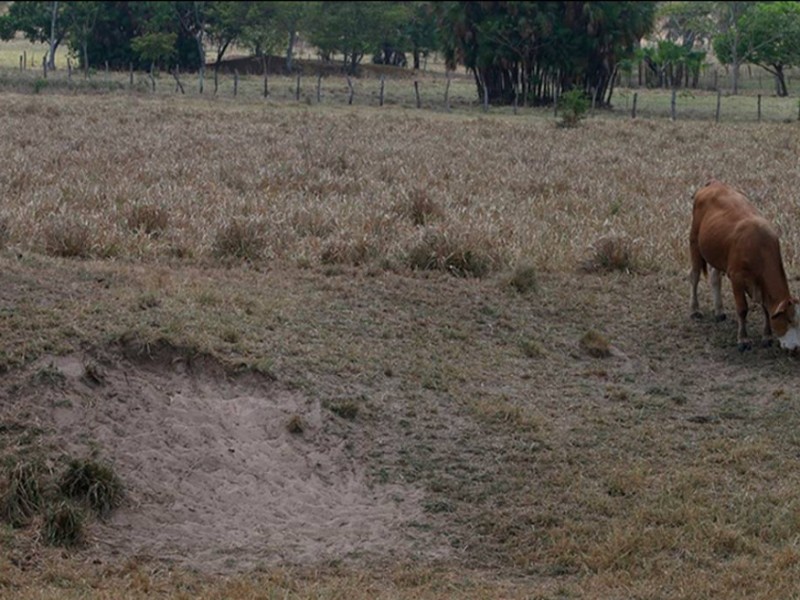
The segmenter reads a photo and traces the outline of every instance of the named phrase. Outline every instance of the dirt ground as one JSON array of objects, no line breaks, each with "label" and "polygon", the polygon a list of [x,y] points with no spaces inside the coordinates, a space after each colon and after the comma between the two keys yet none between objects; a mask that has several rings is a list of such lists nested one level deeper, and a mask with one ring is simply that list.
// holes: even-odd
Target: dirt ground
[{"label": "dirt ground", "polygon": [[[797,359],[773,347],[738,353],[733,322],[688,319],[688,283],[682,273],[540,274],[535,292],[511,292],[501,276],[482,279],[350,269],[267,271],[178,267],[155,274],[144,266],[6,255],[2,258],[2,301],[26,313],[24,322],[5,312],[7,370],[1,386],[4,457],[33,448],[48,455],[55,466],[63,455],[96,455],[113,464],[126,487],[126,501],[108,520],[90,523],[88,544],[73,554],[88,564],[111,565],[133,559],[206,574],[239,574],[272,567],[344,565],[365,570],[388,564],[445,565],[518,581],[524,593],[558,588],[583,597],[614,597],[624,589],[634,597],[654,585],[667,597],[681,585],[710,593],[735,571],[754,577],[748,589],[783,589],[798,580],[793,553],[797,437]],[[236,334],[206,337],[222,313],[236,314],[245,298],[249,302]],[[8,543],[13,563],[36,570],[37,544]],[[11,344],[24,342],[40,354],[23,365],[12,364]],[[255,349],[269,359],[268,367],[244,368],[233,360]],[[704,284],[701,296],[706,311],[711,297]]]}]

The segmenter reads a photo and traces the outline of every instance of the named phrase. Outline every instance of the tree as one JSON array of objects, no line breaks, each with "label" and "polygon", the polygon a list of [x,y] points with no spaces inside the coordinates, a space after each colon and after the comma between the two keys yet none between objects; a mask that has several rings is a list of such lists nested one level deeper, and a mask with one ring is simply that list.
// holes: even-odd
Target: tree
[{"label": "tree", "polygon": [[[682,58],[677,64],[674,74],[674,85],[679,85],[682,79],[686,88],[690,86],[689,78],[691,77],[691,87],[697,87],[701,68],[706,54],[705,49],[716,31],[712,13],[714,7],[712,3],[700,1],[675,1],[659,3],[657,18],[662,22],[661,30],[665,35],[666,41],[674,43],[682,48]],[[653,70],[653,64],[647,64]]]},{"label": "tree", "polygon": [[168,61],[175,53],[175,43],[178,35],[174,33],[156,33],[145,34],[131,39],[131,48],[143,61],[148,62],[152,65],[162,61]]},{"label": "tree", "polygon": [[753,6],[754,2],[736,1],[714,2],[714,14],[720,33],[713,40],[714,51],[720,61],[732,65],[732,92],[735,96],[738,92],[740,68],[746,61],[744,55],[742,41],[741,21],[744,16]]},{"label": "tree", "polygon": [[342,54],[344,67],[350,74],[355,74],[358,66],[366,53],[376,50],[383,40],[383,34],[386,30],[387,13],[394,16],[395,11],[386,9],[389,3],[374,1],[339,1],[337,2],[319,2],[314,4],[308,25],[311,43],[317,47],[323,59],[329,60],[334,54]]},{"label": "tree", "polygon": [[225,1],[223,2],[212,2],[208,4],[207,13],[207,37],[212,43],[216,49],[215,68],[215,75],[218,71],[219,65],[229,47],[240,39],[248,23],[248,18],[251,14],[249,8],[250,3]]},{"label": "tree", "polygon": [[86,1],[80,0],[66,3],[63,18],[66,24],[69,38],[69,44],[72,49],[80,49],[80,62],[88,77],[89,63],[88,47],[90,35],[94,28],[99,14],[103,7],[103,3],[98,1]]},{"label": "tree", "polygon": [[182,29],[190,35],[195,41],[198,56],[199,90],[203,94],[204,84],[206,55],[204,46],[208,15],[207,14],[208,8],[207,3],[201,0],[193,0],[195,1],[175,2],[175,7]]},{"label": "tree", "polygon": [[426,56],[440,45],[435,13],[432,2],[412,2],[412,8],[408,22],[403,27],[404,33],[410,43],[413,60],[413,68],[417,71],[420,67],[420,56]]},{"label": "tree", "polygon": [[48,69],[55,69],[55,55],[58,47],[65,37],[67,32],[63,16],[65,9],[66,2],[35,2],[15,2],[11,3],[7,13],[0,17],[0,39],[7,40],[13,39],[17,32],[22,32],[25,38],[33,43],[49,43],[48,62]]},{"label": "tree", "polygon": [[734,54],[742,61],[759,65],[775,76],[777,96],[788,96],[785,74],[786,69],[800,64],[800,5],[794,2],[759,2],[744,14],[739,21],[739,34],[738,47],[734,48],[732,35],[720,35],[715,41],[715,49],[720,60],[725,63],[732,62]]},{"label": "tree", "polygon": [[462,2],[439,2],[434,5],[447,61],[452,69],[458,61],[474,73],[479,96],[489,102],[504,104],[518,101],[519,95],[538,104],[550,102],[555,95],[577,87],[600,104],[609,105],[613,91],[613,81],[620,62],[630,56],[641,38],[652,28],[656,4],[648,2]]}]

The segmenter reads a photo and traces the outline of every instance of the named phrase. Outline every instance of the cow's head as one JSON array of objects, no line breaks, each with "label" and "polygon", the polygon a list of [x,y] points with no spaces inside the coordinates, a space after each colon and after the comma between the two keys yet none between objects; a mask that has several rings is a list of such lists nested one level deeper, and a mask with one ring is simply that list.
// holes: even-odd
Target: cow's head
[{"label": "cow's head", "polygon": [[770,316],[770,323],[773,331],[780,342],[782,348],[790,350],[800,348],[800,324],[797,317],[795,307],[800,301],[795,298],[790,298],[781,302],[775,310]]}]

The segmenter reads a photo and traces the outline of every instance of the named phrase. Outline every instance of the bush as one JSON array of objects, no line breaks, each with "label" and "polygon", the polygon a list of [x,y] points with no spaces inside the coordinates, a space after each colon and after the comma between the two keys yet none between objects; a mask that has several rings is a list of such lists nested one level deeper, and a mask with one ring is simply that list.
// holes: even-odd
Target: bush
[{"label": "bush", "polygon": [[461,235],[439,229],[428,229],[424,234],[421,240],[409,250],[407,258],[408,265],[413,269],[420,270],[441,270],[460,277],[482,277],[489,273],[495,261],[490,254],[483,246],[489,242],[469,238],[467,235]]},{"label": "bush", "polygon": [[567,127],[576,127],[582,119],[585,118],[589,108],[589,100],[582,90],[574,89],[562,94],[559,98],[559,106],[562,112],[561,125]]},{"label": "bush", "polygon": [[633,253],[630,240],[620,236],[607,236],[599,239],[588,249],[588,255],[581,264],[581,269],[586,272],[621,271],[625,272],[633,270]]}]

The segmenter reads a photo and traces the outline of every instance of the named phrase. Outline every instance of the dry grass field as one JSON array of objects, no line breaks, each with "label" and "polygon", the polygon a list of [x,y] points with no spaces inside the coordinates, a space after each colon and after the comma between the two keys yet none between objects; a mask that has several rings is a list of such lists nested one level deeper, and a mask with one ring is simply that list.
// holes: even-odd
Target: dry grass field
[{"label": "dry grass field", "polygon": [[[780,230],[790,287],[800,292],[799,123],[724,123],[616,118],[598,113],[575,129],[558,127],[551,113],[443,112],[172,95],[61,93],[3,92],[0,96],[0,482],[4,522],[0,527],[0,596],[19,598],[791,598],[800,590],[800,401],[797,358],[773,348],[737,353],[734,321],[689,320],[688,235],[692,192],[712,176],[739,186]],[[62,472],[77,456],[110,464],[125,489],[121,504],[96,513],[65,499]],[[52,546],[64,505],[81,508],[80,544],[67,548]],[[711,296],[704,284],[701,299],[708,311]]]}]

